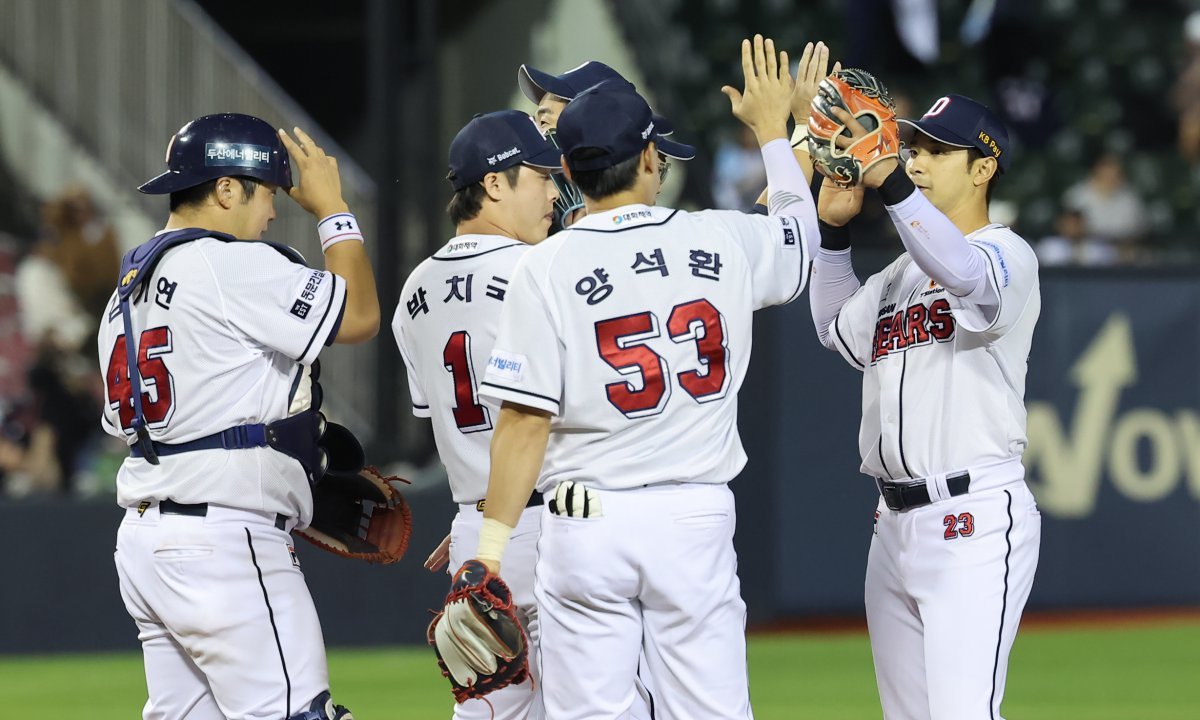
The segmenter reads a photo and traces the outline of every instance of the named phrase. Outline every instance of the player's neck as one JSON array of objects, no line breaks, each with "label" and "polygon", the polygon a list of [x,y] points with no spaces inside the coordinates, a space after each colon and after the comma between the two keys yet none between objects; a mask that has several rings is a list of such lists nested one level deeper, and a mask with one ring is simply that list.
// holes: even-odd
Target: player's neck
[{"label": "player's neck", "polygon": [[164,228],[166,230],[174,230],[186,228],[198,228],[223,233],[237,237],[241,231],[240,225],[224,213],[219,214],[205,211],[197,212],[171,212]]},{"label": "player's neck", "polygon": [[991,223],[987,204],[982,198],[967,197],[959,205],[944,212],[946,216],[965,236]]},{"label": "player's neck", "polygon": [[591,199],[585,196],[585,204],[589,215],[598,213],[630,205],[639,204],[651,206],[655,205],[655,196],[648,196],[644,189],[635,186],[629,190],[610,195],[598,200]]},{"label": "player's neck", "polygon": [[503,223],[482,214],[456,225],[456,236],[467,235],[486,235],[506,237],[517,240],[521,239],[511,230],[506,228]]},{"label": "player's neck", "polygon": [[964,236],[976,231],[992,223],[991,222],[986,206],[984,207],[948,216],[952,223],[962,232]]}]

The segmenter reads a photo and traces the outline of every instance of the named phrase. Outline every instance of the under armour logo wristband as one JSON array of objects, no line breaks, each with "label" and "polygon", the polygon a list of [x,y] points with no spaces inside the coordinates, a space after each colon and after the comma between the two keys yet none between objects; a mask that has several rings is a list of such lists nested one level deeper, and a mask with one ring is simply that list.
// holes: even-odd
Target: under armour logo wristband
[{"label": "under armour logo wristband", "polygon": [[318,223],[318,232],[323,253],[337,243],[349,240],[356,240],[361,243],[365,242],[355,216],[349,213],[337,213],[326,217]]}]

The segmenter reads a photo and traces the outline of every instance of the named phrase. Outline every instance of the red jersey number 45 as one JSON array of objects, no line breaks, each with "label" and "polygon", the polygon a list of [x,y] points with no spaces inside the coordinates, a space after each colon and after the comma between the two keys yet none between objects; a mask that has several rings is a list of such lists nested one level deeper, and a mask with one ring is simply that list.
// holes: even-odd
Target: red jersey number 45
[{"label": "red jersey number 45", "polygon": [[[162,358],[173,351],[170,327],[162,326],[143,331],[139,337],[137,362],[142,393],[142,405],[147,427],[152,428],[161,427],[169,421],[173,411],[174,390],[173,379]],[[132,430],[135,413],[132,388],[127,361],[126,336],[121,334],[114,344],[108,365],[106,380],[109,407],[117,412],[122,430]]]}]

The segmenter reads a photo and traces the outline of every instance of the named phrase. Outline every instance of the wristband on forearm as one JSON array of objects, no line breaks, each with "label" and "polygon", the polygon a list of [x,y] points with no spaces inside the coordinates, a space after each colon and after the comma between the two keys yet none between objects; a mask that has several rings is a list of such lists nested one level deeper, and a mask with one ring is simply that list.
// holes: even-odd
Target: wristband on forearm
[{"label": "wristband on forearm", "polygon": [[480,531],[478,547],[476,557],[482,560],[488,560],[499,563],[501,560],[514,528],[510,527],[502,522],[493,518],[484,518]]},{"label": "wristband on forearm", "polygon": [[878,193],[883,203],[887,206],[894,206],[910,197],[916,189],[914,184],[905,171],[903,165],[898,165],[896,169],[887,177],[878,189]]},{"label": "wristband on forearm", "polygon": [[820,229],[821,241],[821,248],[832,251],[840,251],[848,249],[851,245],[850,232],[848,225],[838,226],[831,225],[820,219],[818,223]]},{"label": "wristband on forearm", "polygon": [[356,217],[350,213],[336,213],[323,218],[318,224],[318,232],[323,253],[335,244],[353,239],[365,244]]}]

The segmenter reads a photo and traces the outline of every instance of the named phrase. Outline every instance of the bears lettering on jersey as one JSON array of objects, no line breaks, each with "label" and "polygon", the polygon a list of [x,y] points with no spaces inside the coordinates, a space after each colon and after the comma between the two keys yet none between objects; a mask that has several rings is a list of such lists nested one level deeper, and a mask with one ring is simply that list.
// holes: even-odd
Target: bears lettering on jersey
[{"label": "bears lettering on jersey", "polygon": [[876,326],[872,347],[872,364],[893,353],[902,352],[912,347],[927,345],[934,341],[945,342],[953,338],[956,327],[948,299],[940,298],[927,305],[920,303],[912,304],[902,311],[893,312],[895,305],[885,306],[881,311],[884,316],[880,318]]}]

